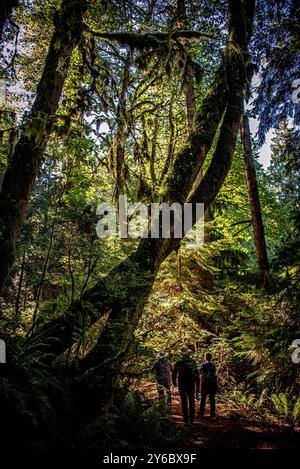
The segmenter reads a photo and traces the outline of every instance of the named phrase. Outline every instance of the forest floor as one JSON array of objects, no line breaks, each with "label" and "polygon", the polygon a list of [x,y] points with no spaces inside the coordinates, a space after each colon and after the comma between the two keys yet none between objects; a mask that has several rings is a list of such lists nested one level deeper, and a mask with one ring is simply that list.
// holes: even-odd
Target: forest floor
[{"label": "forest floor", "polygon": [[[207,405],[205,417],[199,417],[199,403],[195,402],[195,422],[189,427],[184,441],[182,446],[198,449],[287,449],[300,448],[300,429],[291,433],[286,426],[267,422],[262,419],[259,415],[249,417],[246,413],[229,403],[221,402],[217,401],[217,416],[215,420],[209,417],[209,401]],[[177,390],[172,390],[172,421],[183,427],[183,420],[181,410],[180,398]],[[144,390],[150,398],[156,399],[156,386],[152,383],[145,383]]]}]

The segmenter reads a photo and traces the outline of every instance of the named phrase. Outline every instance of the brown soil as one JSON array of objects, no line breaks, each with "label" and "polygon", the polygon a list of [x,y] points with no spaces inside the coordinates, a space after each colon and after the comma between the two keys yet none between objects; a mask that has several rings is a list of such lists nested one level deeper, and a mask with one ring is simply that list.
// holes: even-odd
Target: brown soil
[{"label": "brown soil", "polygon": [[[195,402],[196,414],[194,424],[190,425],[187,430],[187,436],[184,442],[184,446],[192,447],[199,449],[231,449],[235,448],[246,449],[291,449],[300,447],[300,431],[292,432],[286,427],[282,425],[269,424],[260,419],[259,415],[251,418],[241,414],[238,409],[232,407],[225,403],[219,403],[217,398],[217,416],[215,420],[209,417],[209,403],[207,403],[206,416],[201,418],[199,415],[199,403]],[[172,420],[178,425],[183,426],[183,421],[181,410],[180,399],[177,390],[173,389],[172,396]],[[143,387],[149,397],[156,398],[156,387],[151,383],[145,383]]]}]

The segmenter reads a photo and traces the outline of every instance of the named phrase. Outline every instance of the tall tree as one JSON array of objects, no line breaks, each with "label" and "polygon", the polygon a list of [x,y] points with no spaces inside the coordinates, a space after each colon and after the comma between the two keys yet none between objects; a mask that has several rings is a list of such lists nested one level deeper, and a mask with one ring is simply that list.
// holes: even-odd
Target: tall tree
[{"label": "tall tree", "polygon": [[69,68],[72,52],[81,39],[83,28],[82,20],[87,8],[88,2],[79,0],[63,0],[59,12],[54,19],[55,29],[50,44],[43,72],[37,88],[36,95],[31,111],[24,124],[18,141],[10,158],[2,183],[0,195],[0,295],[5,284],[10,269],[14,262],[16,239],[21,228],[26,208],[41,162],[42,157],[51,133],[53,121],[57,109]]},{"label": "tall tree", "polygon": [[251,137],[248,117],[245,113],[241,120],[240,131],[243,148],[244,161],[248,187],[250,204],[255,246],[256,246],[256,251],[258,267],[262,283],[266,280],[269,270],[267,251],[261,207],[258,187],[255,168],[252,156],[251,145]]},{"label": "tall tree", "polygon": [[[242,1],[230,0],[228,9],[229,37],[222,61],[213,82],[195,116],[195,125],[186,148],[176,156],[166,189],[161,201],[182,203],[187,202],[196,203],[203,202],[207,210],[215,199],[223,183],[230,168],[235,148],[238,130],[243,112],[243,105],[247,80],[248,57],[246,52],[251,35],[255,1],[250,0]],[[111,271],[109,275],[84,293],[80,302],[75,302],[67,317],[55,319],[37,333],[33,340],[42,340],[44,344],[49,340],[49,350],[54,357],[66,350],[74,340],[74,331],[83,326],[88,327],[106,313],[108,318],[95,347],[81,362],[80,367],[83,374],[82,380],[97,378],[97,382],[101,389],[101,399],[104,407],[109,404],[113,396],[113,386],[115,378],[132,342],[132,337],[152,287],[156,275],[163,260],[180,245],[180,239],[174,237],[174,226],[172,226],[170,239],[143,239],[136,252]],[[209,166],[197,188],[191,193],[196,178],[213,144],[219,127],[219,136]],[[50,337],[56,337],[55,343]]]}]

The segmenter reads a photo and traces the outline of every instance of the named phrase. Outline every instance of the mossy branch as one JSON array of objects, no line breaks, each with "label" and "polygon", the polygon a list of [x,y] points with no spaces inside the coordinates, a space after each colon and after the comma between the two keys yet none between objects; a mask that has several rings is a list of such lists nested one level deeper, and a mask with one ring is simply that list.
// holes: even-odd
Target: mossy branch
[{"label": "mossy branch", "polygon": [[111,33],[92,30],[85,25],[85,29],[90,33],[98,38],[112,42],[116,42],[122,45],[127,45],[133,48],[142,49],[157,48],[163,43],[185,39],[191,41],[206,39],[218,40],[219,38],[208,33],[190,30],[182,30],[169,33],[165,32],[136,33],[120,32],[113,32]]}]

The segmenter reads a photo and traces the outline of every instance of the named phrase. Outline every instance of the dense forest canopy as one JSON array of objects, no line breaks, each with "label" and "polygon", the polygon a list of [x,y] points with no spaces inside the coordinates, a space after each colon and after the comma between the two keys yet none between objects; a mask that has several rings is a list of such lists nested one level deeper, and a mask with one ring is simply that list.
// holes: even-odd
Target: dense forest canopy
[{"label": "dense forest canopy", "polygon": [[[215,354],[222,398],[229,400],[242,412],[259,414],[273,422],[275,417],[294,430],[299,422],[300,400],[299,361],[291,343],[300,336],[299,297],[300,253],[300,107],[299,0],[199,0],[191,2],[184,0],[1,0],[0,13],[0,338],[6,346],[6,363],[0,363],[0,403],[9,441],[13,438],[23,445],[78,445],[106,448],[125,440],[127,447],[156,445],[163,433],[167,444],[179,438],[162,409],[131,389],[138,382],[149,379],[151,363],[161,348],[174,357],[181,344],[188,344],[199,361],[207,349]],[[176,236],[175,216],[171,216],[169,237],[97,237],[98,204],[112,204],[118,214],[120,195],[133,204],[193,204],[192,223],[197,226],[196,203],[204,204],[204,246],[188,250],[181,236]],[[269,168],[259,163],[261,147],[269,130],[274,134]],[[252,118],[258,121],[258,135],[252,134]]]}]

